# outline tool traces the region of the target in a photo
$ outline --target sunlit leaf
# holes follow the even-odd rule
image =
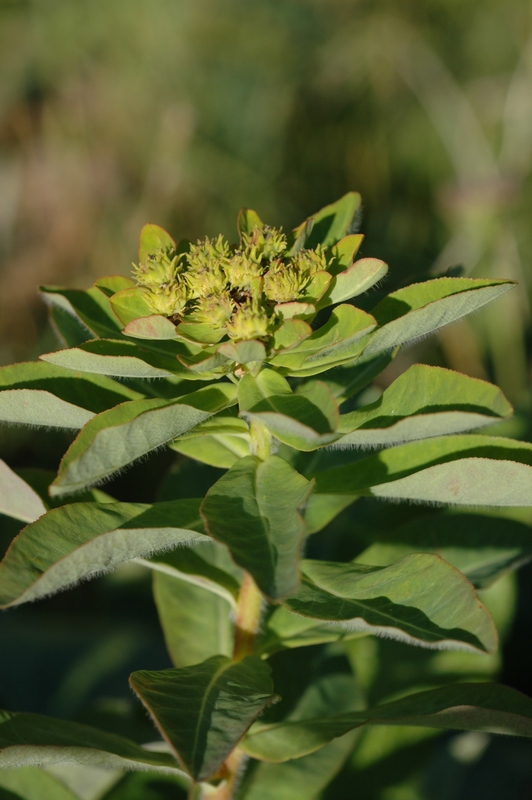
[[[319,302],[318,307],[322,308],[332,304],[339,303],[362,294],[384,277],[388,270],[388,265],[378,259],[366,258],[357,261],[345,271],[336,274],[327,290]]]
[[[315,248],[317,244],[321,244],[325,249],[334,245],[349,233],[355,215],[361,204],[361,196],[355,192],[349,192],[337,201],[323,208],[311,216],[314,221],[314,226],[311,235],[305,243],[305,247],[310,249]],[[296,237],[304,226],[305,222],[293,231]]]
[[[53,509],[22,530],[12,543],[0,565],[0,606],[5,607],[41,598],[72,585],[79,581],[113,569],[119,564],[137,557],[149,557],[152,553],[187,544],[210,540],[201,532],[197,500],[179,500],[152,505],[132,503],[75,503]]]
[[[251,456],[239,461],[209,489],[201,508],[207,531],[215,538],[228,546],[236,563],[251,574],[262,592],[273,599],[278,599],[291,592],[297,587],[299,580],[298,564],[305,531],[305,527],[299,509],[305,501],[312,485],[281,458],[272,455],[263,461]]]
[[[161,250],[175,250],[176,245],[173,239],[163,228],[155,224],[149,223],[144,225],[140,233],[138,255],[140,264],[144,264],[150,255],[154,255]]]
[[[54,496],[70,492],[78,491],[107,477],[144,455],[165,444],[203,421],[214,414],[236,403],[236,388],[233,384],[221,383],[214,386],[209,386],[174,400],[140,400],[122,404],[93,418],[81,431],[64,456],[56,479],[50,487],[50,493]]]
[[[256,656],[249,656],[236,663],[223,656],[216,656],[190,667],[157,671],[137,671],[130,676],[130,684],[149,712],[161,733],[187,772],[196,780],[203,780],[215,774],[261,711],[275,699],[269,666]]]
[[[24,480],[11,470],[5,462],[0,459],[0,513],[25,522],[32,522],[46,512],[46,508],[38,494]]]

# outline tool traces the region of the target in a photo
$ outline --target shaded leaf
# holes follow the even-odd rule
[[[149,769],[158,772],[171,772],[179,768],[172,755],[146,750],[133,742],[123,737],[96,729],[83,724],[50,718],[35,714],[0,711],[0,769],[9,769],[27,766],[58,764],[80,764],[114,769],[143,770]]]
[[[335,717],[283,723],[255,728],[242,743],[245,750],[256,758],[278,762],[300,757],[316,750],[334,738],[363,725],[393,725],[416,726],[445,729],[474,730],[532,737],[532,700],[519,692],[504,686],[486,683],[458,684],[422,692],[365,711],[340,714]]]
[[[355,192],[349,192],[337,201],[323,208],[311,216],[314,221],[314,226],[311,235],[305,243],[306,248],[313,249],[320,243],[325,249],[333,246],[349,233],[355,216],[361,204],[361,196]],[[307,223],[303,223],[293,231],[296,238]]]
[[[239,461],[209,489],[201,507],[201,511],[208,533],[228,546],[235,562],[252,575],[262,592],[273,599],[278,599],[294,590],[299,581],[298,562],[305,532],[304,522],[298,510],[305,501],[312,485],[281,458],[272,455],[263,461],[251,456]]]
[[[352,631],[361,631],[394,638],[412,644],[439,649],[456,649],[494,651],[497,645],[497,635],[491,617],[479,601],[471,585],[461,573],[438,556],[417,553],[405,557],[387,567],[376,567],[353,563],[340,563],[317,561],[304,561],[302,565],[302,582],[296,593],[284,600],[284,604],[289,610],[313,619],[344,623]]]
[[[286,380],[272,369],[264,369],[255,377],[248,374],[241,379],[239,386],[239,400],[241,415],[248,419],[259,419],[276,438],[294,448],[305,451],[312,450],[336,440],[335,432],[340,418],[338,406],[326,385],[316,380],[301,386],[295,394]]]
[[[418,284],[414,284],[390,294],[371,311],[379,326],[372,336],[364,352],[364,357],[370,356],[432,332],[472,312],[511,289],[516,284],[512,281],[445,277]]]
[[[256,656],[249,656],[236,663],[223,656],[216,656],[192,667],[156,671],[137,671],[130,676],[130,684],[148,710],[159,730],[187,772],[196,780],[203,780],[215,775],[260,712],[275,699],[269,666]]]
[[[358,562],[384,566],[412,551],[434,552],[456,567],[478,588],[486,588],[508,570],[517,568],[532,559],[532,532],[530,527],[514,520],[473,514],[462,514],[454,513],[417,518],[410,522],[395,529],[390,537],[379,533],[379,542],[372,545],[357,557]]]
[[[348,445],[363,446],[374,446],[461,432],[496,422],[511,415],[513,409],[497,386],[443,368],[420,365],[413,365],[390,385],[377,401],[356,411],[341,416],[337,432],[346,434],[334,445],[340,447]]]
[[[11,470],[5,462],[0,459],[0,513],[25,522],[32,522],[46,512],[46,508],[38,494],[24,480]]]
[[[174,400],[140,400],[122,404],[95,417],[83,428],[62,459],[57,477],[50,488],[50,494],[54,496],[83,489],[113,474],[125,466],[197,425],[214,414],[236,403],[236,386],[228,383],[220,383],[215,386],[209,386]]]
[[[62,347],[74,347],[87,341],[94,338],[95,335],[83,324],[77,316],[58,305],[49,305],[49,321]]]
[[[146,557],[157,551],[192,543],[208,540],[198,529],[202,527],[198,515],[199,500],[178,500],[153,505],[130,503],[75,503],[51,510],[22,530],[12,543],[0,565],[0,606],[5,607],[19,604],[44,597],[74,584],[80,580],[92,577],[115,568],[119,564],[137,557]]]
[[[91,332],[100,338],[114,338],[121,335],[122,326],[111,307],[109,299],[105,293],[94,286],[86,290],[68,289],[50,286],[42,286],[41,290],[46,301],[51,304],[60,306],[64,310],[76,316],[87,328]]]
[[[135,281],[128,277],[121,275],[113,275],[109,276],[103,276],[95,281],[94,286],[104,292],[109,297],[122,290],[135,287],[136,286]]]
[[[330,250],[328,255],[329,259],[328,270],[332,275],[336,275],[348,269],[353,264],[354,258],[360,247],[364,239],[364,235],[358,233],[345,236],[335,245]]]
[[[528,506],[532,501],[532,445],[504,438],[475,435],[456,435],[409,443],[390,448],[346,466],[338,467],[316,474],[316,492],[328,494],[352,494],[364,493],[381,497],[413,499],[422,501],[469,505]]]
[[[337,402],[341,404],[373,382],[393,359],[398,350],[382,353],[360,363],[356,362],[352,365],[337,367],[321,379],[330,389]]]

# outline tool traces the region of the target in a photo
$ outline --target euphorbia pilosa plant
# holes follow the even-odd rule
[[[156,224],[144,227],[133,277],[105,276],[86,291],[45,287],[52,321],[64,347],[35,362],[0,369],[0,417],[6,422],[67,428],[77,431],[45,498],[4,464],[1,474],[2,513],[29,523],[13,541],[0,567],[0,602],[7,607],[34,600],[132,560],[153,571],[155,600],[174,668],[132,673],[130,683],[166,743],[166,750],[147,750],[124,738],[72,722],[21,713],[3,713],[0,726],[0,767],[61,762],[158,771],[180,776],[192,797],[248,799],[274,797],[281,786],[284,798],[315,797],[338,771],[356,742],[350,732],[365,726],[400,726],[492,731],[532,737],[532,701],[509,688],[480,681],[435,686],[423,677],[398,699],[373,704],[358,674],[339,670],[299,676],[303,691],[296,706],[287,698],[273,717],[256,721],[278,698],[268,661],[275,653],[318,644],[348,651],[352,667],[367,637],[389,637],[415,647],[467,651],[481,658],[497,649],[497,634],[491,615],[475,593],[531,556],[525,525],[472,512],[475,506],[526,506],[532,504],[532,444],[467,432],[509,417],[512,409],[496,386],[439,367],[412,365],[375,400],[364,403],[364,392],[404,344],[474,311],[513,287],[510,281],[443,277],[408,286],[385,296],[369,313],[358,308],[355,299],[383,278],[388,267],[376,258],[354,259],[364,237],[352,231],[361,198],[352,192],[313,216],[289,234],[264,225],[255,212],[244,209],[238,218],[239,242],[232,246],[222,238],[177,244]],[[442,506],[389,533],[384,550],[377,544],[351,562],[304,559],[307,538],[323,530],[347,507],[367,496]],[[171,499],[151,504],[118,502],[94,487],[163,444],[199,462],[225,470],[202,497]]]

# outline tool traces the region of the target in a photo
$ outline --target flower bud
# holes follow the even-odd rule
[[[133,278],[137,281],[138,285],[154,290],[160,287],[164,287],[174,283],[181,268],[180,263],[182,256],[175,255],[171,257],[172,251],[161,250],[148,256],[143,264],[137,265],[133,265]]]
[[[290,264],[281,264],[274,265],[266,274],[263,280],[263,291],[268,300],[278,303],[283,303],[290,302],[297,299],[307,280],[302,280],[297,270]]]
[[[238,308],[231,319],[227,324],[227,331],[230,338],[237,341],[242,341],[266,337],[269,332],[269,321],[266,313],[256,302],[250,301]]]
[[[242,241],[244,251],[251,259],[259,262],[263,260],[271,261],[277,259],[285,253],[287,245],[286,236],[279,230],[269,226],[255,226],[250,234],[243,234]]]
[[[241,251],[237,251],[232,258],[225,263],[224,268],[225,273],[232,289],[241,289],[247,287],[253,280],[261,275],[262,271],[260,262],[252,259],[246,254]]]
[[[227,323],[231,317],[235,309],[235,304],[228,293],[226,293],[199,298],[191,315],[194,320],[198,322],[211,324],[216,329],[223,328]]]
[[[156,291],[150,289],[146,289],[145,294],[145,299],[148,305],[155,314],[171,317],[180,316],[184,314],[186,305],[188,298],[186,285],[174,283],[173,285],[162,287],[158,287]]]

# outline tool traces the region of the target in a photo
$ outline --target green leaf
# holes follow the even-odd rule
[[[139,318],[152,316],[154,312],[152,308],[147,302],[145,289],[137,286],[133,286],[122,290],[110,297],[110,305],[116,316],[119,319],[123,326],[127,326],[130,322]]]
[[[105,293],[94,286],[86,290],[65,289],[60,287],[42,286],[41,290],[46,301],[52,305],[56,305],[78,318],[87,328],[90,332],[101,338],[114,338],[121,335],[122,326],[111,308],[109,299]]]
[[[134,319],[124,327],[123,334],[130,337],[148,340],[174,340],[177,338],[175,325],[166,317],[152,314],[138,319]]]
[[[414,365],[394,381],[377,401],[361,409],[341,416],[338,431],[346,434],[334,444],[339,447],[350,445],[361,446],[385,445],[466,431],[499,421],[512,414],[512,407],[498,388],[481,380],[471,378],[443,368],[420,365]]]
[[[388,295],[371,311],[379,326],[372,335],[364,353],[364,357],[371,356],[432,332],[472,312],[505,293],[515,285],[513,281],[443,277],[422,283],[412,285]]]
[[[62,347],[71,347],[76,346],[94,338],[94,334],[90,332],[77,316],[58,305],[49,305],[49,320],[54,331]]]
[[[309,534],[317,533],[327,525],[346,508],[350,505],[357,499],[357,495],[327,494],[313,492],[310,496],[305,511],[305,521]]]
[[[274,310],[277,315],[284,320],[289,320],[297,318],[313,317],[316,312],[316,308],[313,304],[295,301],[290,302],[275,304]],[[309,325],[308,334],[309,336],[311,334],[312,330]]]
[[[314,226],[314,219],[310,216],[306,221],[296,228],[288,238],[289,250],[289,256],[293,256],[298,252],[304,248],[309,238]]]
[[[44,597],[74,584],[80,580],[92,577],[115,568],[119,564],[137,557],[146,557],[155,552],[186,544],[210,540],[197,530],[201,528],[197,500],[177,500],[152,505],[132,503],[74,503],[51,510],[23,529],[12,543],[0,565],[0,607],[8,607]]]
[[[254,340],[235,342],[229,342],[219,345],[218,352],[225,357],[239,364],[247,364],[253,362],[263,362],[266,355],[266,349],[262,342]]]
[[[157,572],[154,575],[154,596],[167,648],[173,664],[177,667],[189,667],[216,655],[231,656],[233,648],[233,620],[234,606],[218,594],[189,582],[181,580],[174,575]]]
[[[350,305],[341,305],[333,310],[327,322],[299,345],[286,353],[279,353],[271,360],[271,364],[290,375],[304,376],[316,374],[332,367],[352,360],[363,351],[366,341],[365,337],[375,326],[375,321],[372,316]]]
[[[317,561],[304,561],[302,565],[302,582],[296,593],[284,600],[284,605],[291,611],[313,619],[340,623],[352,631],[360,631],[393,638],[407,643],[435,649],[451,649],[493,652],[497,645],[497,634],[489,614],[479,601],[471,585],[458,570],[448,564],[439,556],[417,553],[406,556],[388,567],[376,567],[353,563],[341,563]]]
[[[312,329],[309,324],[302,320],[294,319],[286,319],[280,327],[275,332],[273,338],[273,348],[278,351],[285,351],[296,347],[312,334]]]
[[[101,731],[83,724],[27,713],[12,713],[0,710],[0,769],[9,769],[28,766],[58,764],[82,764],[115,769],[144,770],[148,769],[166,773],[179,770],[172,755],[147,750],[121,736]]]
[[[313,381],[301,386],[295,394],[286,380],[272,369],[264,369],[255,377],[248,374],[241,379],[239,386],[239,400],[241,415],[247,419],[258,419],[279,440],[299,450],[310,451],[334,441],[338,438],[335,433],[340,418],[338,406],[327,386],[321,382]]]
[[[519,692],[500,685],[485,683],[458,684],[422,692],[360,712],[353,712],[333,717],[275,724],[255,728],[247,737],[242,746],[251,756],[269,761],[281,762],[313,752],[334,738],[363,725],[399,725],[446,729],[475,730],[511,735],[532,737],[532,700]]]
[[[161,733],[186,771],[196,780],[204,780],[215,775],[256,717],[275,699],[269,666],[256,656],[249,656],[236,663],[223,656],[216,656],[192,667],[156,671],[137,671],[130,676],[130,684],[149,712]]]
[[[154,255],[161,250],[170,250],[172,251],[176,249],[176,244],[172,237],[161,227],[155,224],[147,224],[142,227],[139,239],[139,246],[138,253],[139,261],[142,265],[150,255]]]
[[[247,208],[242,208],[239,213],[237,223],[238,230],[240,234],[251,234],[254,228],[255,227],[262,228],[264,224],[256,212]]]
[[[62,459],[57,477],[50,488],[51,497],[80,490],[110,476],[122,468],[192,428],[214,414],[236,403],[236,386],[228,383],[220,383],[215,386],[209,386],[174,400],[141,400],[124,403],[93,418],[80,432]]]
[[[416,518],[412,521],[395,529],[390,535],[379,533],[379,542],[372,545],[357,557],[358,562],[384,566],[413,551],[436,553],[462,572],[476,588],[486,588],[509,570],[516,569],[532,559],[532,537],[530,527],[514,520],[473,514],[455,513]]]
[[[237,800],[270,800],[274,797],[278,800],[313,800],[318,797],[339,770],[353,747],[355,735],[349,734],[328,744],[316,752],[302,758],[281,764],[260,762],[245,781],[241,791],[237,793]],[[360,704],[360,697],[352,676],[341,672],[334,672],[320,677],[312,683],[287,720],[304,719],[310,716],[332,715],[344,711],[357,709]]]
[[[496,506],[530,506],[532,502],[532,445],[504,438],[475,435],[456,435],[409,443],[390,448],[346,466],[338,467],[316,474],[316,492],[328,494],[369,494],[380,497],[399,498],[441,503]]]
[[[356,362],[352,365],[337,367],[321,379],[330,389],[337,402],[341,404],[373,382],[376,377],[384,370],[397,354],[398,350],[382,353],[360,363]]]
[[[0,799],[4,800],[1,789],[12,791],[18,793],[12,796],[20,797],[24,800],[78,800],[78,795],[74,794],[66,785],[44,770],[31,766],[14,769],[2,769],[0,773]]]
[[[318,308],[323,308],[330,305],[343,302],[361,294],[382,279],[388,271],[388,265],[378,259],[372,258],[366,258],[358,261],[344,271],[336,274],[323,297],[319,301]]]
[[[235,562],[250,573],[263,593],[276,601],[296,589],[299,581],[298,564],[306,527],[298,510],[305,502],[312,485],[281,458],[272,455],[263,461],[251,456],[239,461],[209,489],[201,507],[201,511],[208,533],[228,546]]]
[[[181,366],[175,357],[168,356],[147,351],[138,344],[133,342],[101,339],[85,343],[78,347],[46,354],[39,357],[44,361],[68,369],[123,378],[171,378],[177,375],[185,378],[190,377],[190,372]]]
[[[142,395],[105,378],[88,378],[65,369],[37,363],[29,363],[0,368],[0,421],[20,425],[32,425],[79,430],[98,412],[129,399],[142,397]]]
[[[359,194],[354,192],[349,192],[337,201],[323,208],[310,217],[315,221],[311,236],[305,243],[305,247],[312,249],[321,244],[325,249],[333,246],[349,233],[356,213],[361,206],[361,198]],[[302,223],[294,232],[296,237],[303,229],[306,223]]]
[[[104,292],[108,297],[112,297],[116,293],[122,290],[135,287],[135,281],[128,277],[121,275],[112,275],[110,276],[103,276],[95,281],[94,286]]]
[[[184,455],[208,465],[224,469],[229,469],[240,459],[250,455],[250,448],[249,435],[238,435],[216,434],[206,435],[200,437],[182,438],[177,439],[171,444],[171,448]]]
[[[331,248],[328,254],[329,259],[328,270],[333,276],[343,272],[352,266],[355,256],[359,249],[364,239],[364,234],[351,234],[344,237],[335,245]]]
[[[47,511],[40,497],[27,483],[8,467],[4,461],[0,459],[0,513],[25,522],[32,522]]]

